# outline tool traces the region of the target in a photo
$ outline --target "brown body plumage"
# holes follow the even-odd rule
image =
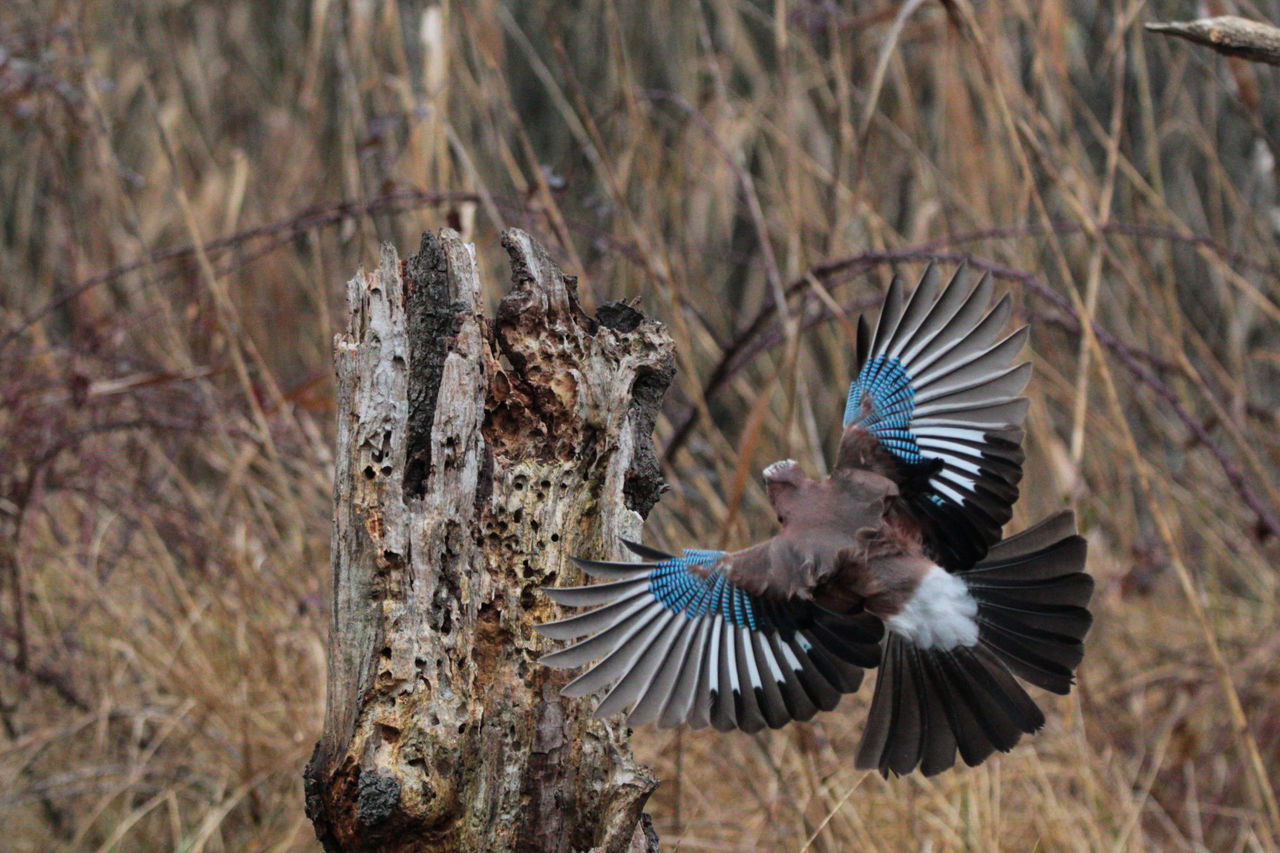
[[[782,529],[774,538],[726,556],[714,567],[747,592],[766,598],[810,600],[838,614],[863,610],[883,619],[899,613],[933,563],[926,556],[917,524],[901,509],[898,485],[886,475],[893,466],[868,430],[850,426],[845,432],[834,470],[822,481],[811,480],[795,462],[789,460],[770,466],[764,473],[767,493]]]

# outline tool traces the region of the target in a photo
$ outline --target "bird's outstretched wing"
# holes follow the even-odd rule
[[[874,330],[860,317],[858,329],[857,374],[850,388],[844,419],[845,428],[857,427],[869,431],[897,462],[894,478],[922,531],[931,556],[951,572],[974,566],[1001,537],[1001,527],[1010,520],[1022,473],[1022,427],[1029,401],[1019,395],[1030,378],[1030,363],[1011,364],[1026,341],[1026,326],[1000,338],[1011,312],[1007,295],[987,312],[993,288],[987,274],[970,291],[967,270],[962,266],[939,296],[938,270],[931,264],[914,293],[904,301],[900,280],[893,279]]]
[[[541,662],[560,669],[598,662],[563,689],[563,695],[580,696],[612,686],[595,711],[600,717],[632,707],[628,719],[633,726],[652,721],[663,727],[687,723],[698,729],[709,724],[721,730],[740,729],[750,732],[810,718],[819,710],[831,710],[843,694],[858,690],[865,668],[878,664],[883,627],[879,620],[864,613],[837,614],[799,597],[783,599],[751,594],[719,567],[726,555],[723,551],[686,550],[679,557],[629,542],[625,545],[644,561],[628,563],[575,560],[585,573],[611,581],[582,587],[545,589],[549,597],[562,604],[596,609],[536,628],[549,638],[580,642],[541,658]]]

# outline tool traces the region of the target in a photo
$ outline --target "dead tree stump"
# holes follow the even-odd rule
[[[582,582],[570,555],[620,558],[618,537],[636,538],[662,486],[650,432],[674,370],[672,341],[663,328],[626,305],[608,304],[592,319],[577,303],[575,279],[560,272],[542,247],[518,229],[503,234],[515,281],[493,320],[483,317],[474,248],[449,229],[424,235],[419,253],[402,264],[388,245],[374,274],[359,272],[348,285],[349,328],[335,339],[338,418],[332,547],[333,588],[324,732],[305,771],[307,811],[326,850],[657,850],[657,838],[642,810],[657,781],[631,754],[622,722],[593,720],[584,704],[557,696],[568,676],[535,664],[544,644],[530,626],[557,616],[540,586]]]

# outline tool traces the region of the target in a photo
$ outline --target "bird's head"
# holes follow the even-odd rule
[[[765,468],[762,473],[766,487],[779,486],[792,486],[799,485],[806,477],[796,461],[788,459],[775,462]]]
[[[776,462],[763,469],[763,477],[769,499],[777,514],[779,523],[785,523],[791,509],[801,493],[799,488],[810,480],[795,461],[789,459]]]

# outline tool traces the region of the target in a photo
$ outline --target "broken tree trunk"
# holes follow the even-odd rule
[[[619,537],[635,538],[662,485],[650,436],[661,399],[674,374],[672,341],[663,328],[625,305],[607,305],[593,319],[577,304],[575,280],[561,273],[538,244],[518,229],[503,234],[515,281],[492,322],[483,316],[474,248],[449,229],[424,236],[419,253],[402,264],[388,246],[375,273],[358,273],[348,286],[349,329],[336,340],[338,418],[328,699],[324,730],[305,773],[307,811],[326,850],[657,850],[657,838],[642,810],[657,781],[631,755],[622,722],[593,720],[583,703],[558,697],[567,676],[535,663],[544,648],[532,625],[558,615],[539,587],[582,582],[570,555],[619,557]]]

